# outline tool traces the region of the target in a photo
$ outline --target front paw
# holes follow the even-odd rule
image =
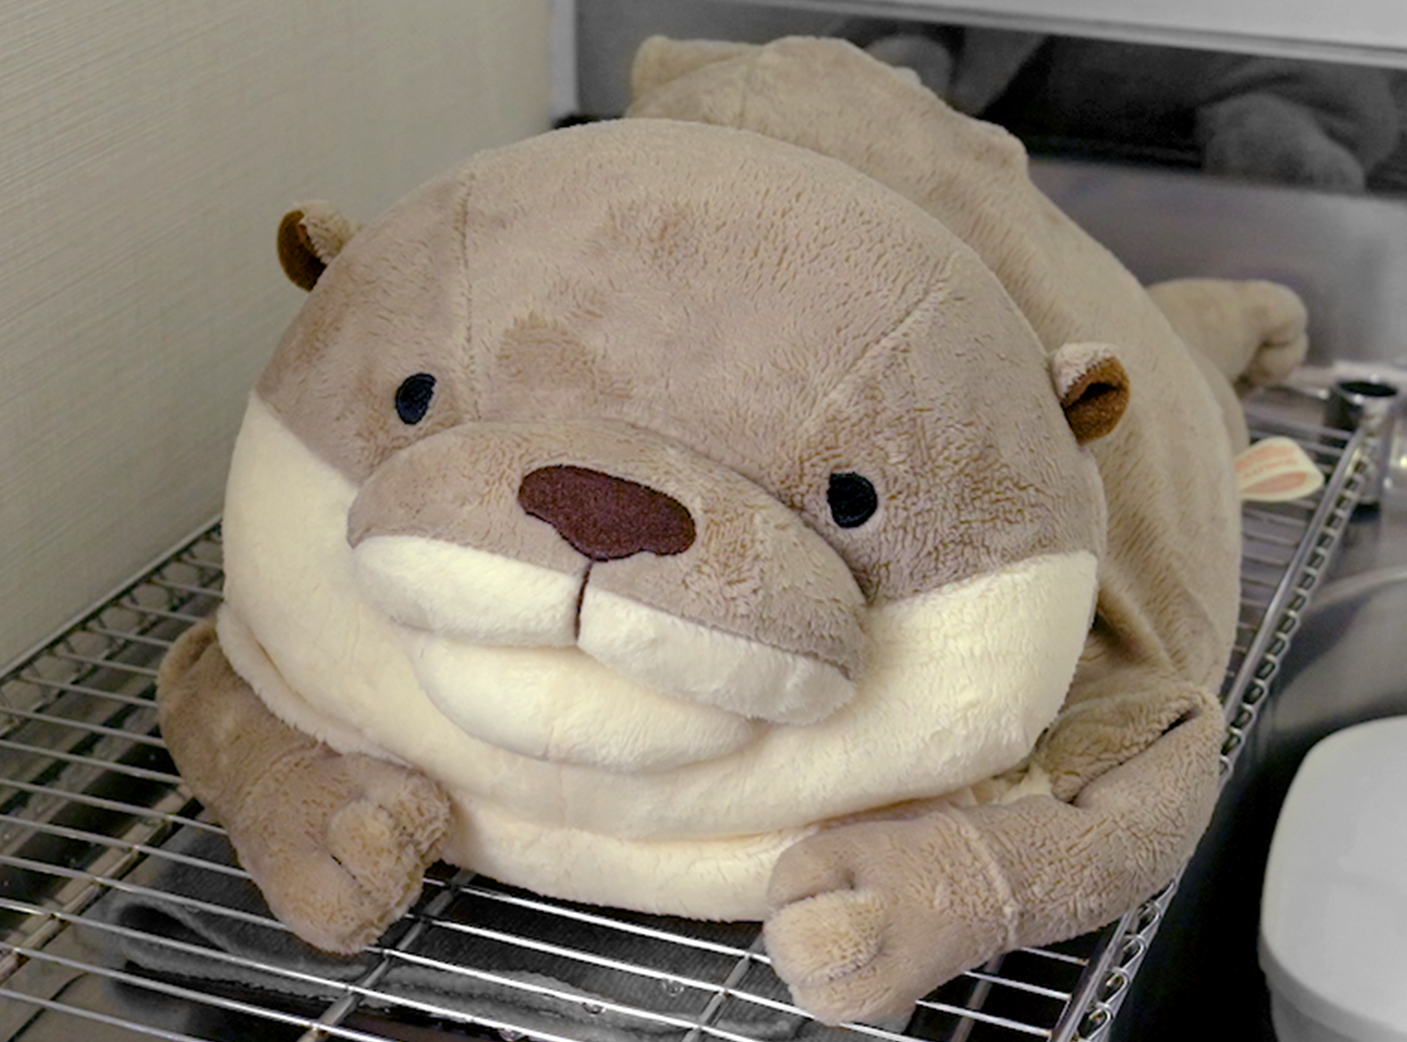
[[[450,802],[442,788],[418,772],[362,755],[338,755],[323,748],[311,759],[300,762],[290,771],[273,772],[253,809],[247,800],[239,821],[230,827],[231,839],[274,914],[304,940],[325,951],[350,955],[373,941],[414,902],[450,819]]]
[[[846,826],[817,834],[784,851],[773,873],[768,897],[772,908],[764,933],[769,957],[799,1004],[825,1023],[885,1021],[909,1014],[918,1000],[951,977],[992,957],[1006,937],[1004,918],[981,868],[943,827],[927,827],[933,823],[895,821]]]

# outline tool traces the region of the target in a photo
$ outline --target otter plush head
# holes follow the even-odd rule
[[[477,157],[357,233],[328,208],[306,207],[284,221],[280,251],[291,277],[314,289],[254,392],[232,465],[225,523],[228,598],[217,631],[225,656],[280,718],[343,752],[363,752],[413,765],[447,788],[457,812],[441,853],[489,874],[560,896],[707,917],[762,917],[768,876],[779,850],[831,819],[955,792],[1020,764],[1064,700],[1092,615],[1106,522],[1099,475],[1082,443],[1111,429],[1128,397],[1122,370],[1109,348],[1077,344],[1050,357],[995,277],[950,231],[915,205],[840,162],[757,134],[706,125],[643,119],[572,128]]]

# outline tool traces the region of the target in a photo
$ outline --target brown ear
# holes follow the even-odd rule
[[[1112,347],[1102,344],[1066,344],[1056,351],[1051,361],[1053,382],[1063,410],[1078,443],[1082,445],[1106,435],[1114,429],[1127,408],[1130,392],[1128,376]]]
[[[291,281],[304,290],[311,290],[327,266],[355,233],[356,227],[326,202],[313,201],[290,211],[281,220],[277,236],[277,250],[281,266]]]

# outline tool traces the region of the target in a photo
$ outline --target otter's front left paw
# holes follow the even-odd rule
[[[790,987],[796,1002],[824,1022],[888,1020],[908,1014],[919,999],[946,980],[992,956],[1006,935],[1000,915],[983,915],[989,881],[964,874],[969,858],[942,859],[948,836],[916,822],[873,822],[839,828],[810,837],[784,852],[772,876],[769,898],[773,911],[764,927],[767,950],[777,972]]]
[[[263,801],[259,814],[240,815],[243,820],[231,827],[231,839],[274,914],[304,940],[325,951],[350,954],[375,940],[420,894],[423,877],[448,826],[451,808],[443,789],[420,773],[363,755],[336,755],[324,749],[314,760],[297,765],[298,797]]]

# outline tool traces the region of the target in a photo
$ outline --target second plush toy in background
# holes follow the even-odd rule
[[[1246,439],[1230,378],[1280,376],[1303,354],[1303,313],[1293,295],[1268,283],[1186,282],[1145,289],[1029,185],[1022,148],[1005,132],[958,115],[913,81],[841,41],[787,40],[764,48],[653,40],[640,53],[631,119],[560,131],[469,160],[359,232],[324,205],[292,213],[280,233],[285,268],[311,294],[253,393],[232,467],[225,517],[227,600],[216,621],[182,638],[159,679],[163,734],[192,789],[215,812],[274,911],[314,945],[345,952],[370,941],[415,898],[424,868],[438,857],[554,896],[700,917],[765,919],[769,954],[801,1005],[826,1020],[895,1017],[944,980],[1004,949],[1065,939],[1115,918],[1170,879],[1205,827],[1216,789],[1222,722],[1215,696],[1235,628],[1239,536],[1229,459]]]
[[[1207,172],[1336,190],[1362,190],[1373,172],[1393,155],[1407,126],[1407,75],[1386,69],[1001,30],[899,22],[885,19],[852,19],[839,26],[839,32],[887,62],[913,69],[923,83],[961,111],[996,121],[1018,133],[1110,155],[1167,157],[1190,150]]]

